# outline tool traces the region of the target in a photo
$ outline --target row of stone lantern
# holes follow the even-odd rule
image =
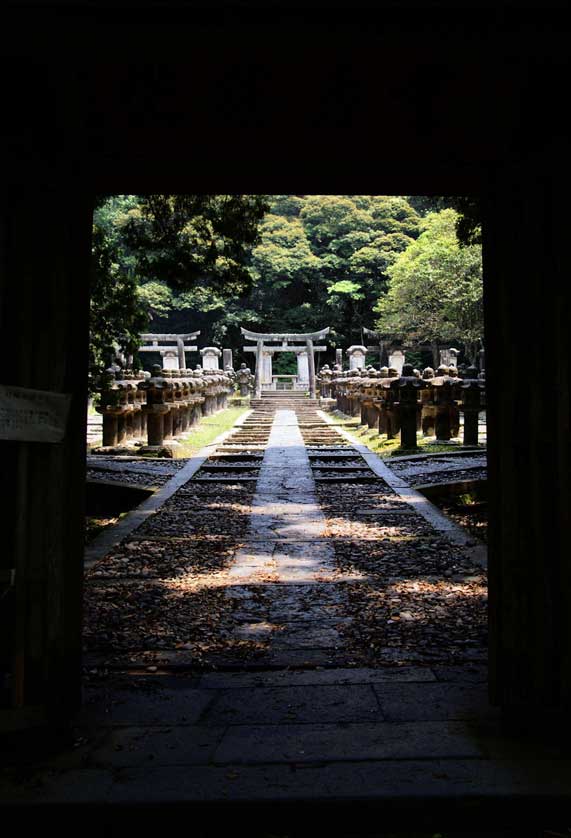
[[[343,371],[337,364],[332,370],[326,365],[320,370],[320,389],[322,400],[335,400],[339,410],[350,416],[358,416],[362,425],[378,429],[379,434],[386,434],[388,439],[395,438],[400,432],[402,446],[413,448],[417,446],[417,432],[422,431],[425,436],[436,436],[437,440],[446,441],[459,436],[460,412],[464,417],[463,445],[478,445],[478,415],[485,406],[485,376],[474,367],[467,368],[462,377],[454,366],[441,365],[436,371],[427,366],[422,373],[408,364],[404,364],[401,376],[396,369],[384,367],[377,371],[373,367]]]
[[[103,449],[116,447],[132,441],[147,439],[148,446],[158,447],[184,433],[204,416],[210,415],[226,407],[228,395],[233,391],[233,377],[229,371],[194,369],[166,370],[155,364],[150,373],[111,369],[107,370],[101,378],[99,390],[101,395],[98,411],[103,417]]]

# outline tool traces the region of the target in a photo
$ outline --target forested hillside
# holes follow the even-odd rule
[[[117,196],[101,201],[94,218],[94,292],[92,304],[92,367],[100,366],[111,336],[117,344],[135,346],[140,330],[183,332],[201,329],[200,344],[241,348],[240,325],[256,330],[305,331],[330,326],[330,348],[362,342],[361,327],[378,328],[385,334],[406,339],[465,341],[475,346],[482,335],[481,292],[481,256],[474,207],[461,199],[385,196],[240,196]],[[465,241],[459,246],[457,228]]]

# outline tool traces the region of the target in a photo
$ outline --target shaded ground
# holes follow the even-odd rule
[[[311,410],[300,415],[299,427],[293,412],[281,431],[273,423],[273,414],[255,416],[228,441],[227,450],[215,454],[170,500],[129,538],[89,571],[86,582],[86,645],[100,664],[121,665],[127,660],[149,664],[184,661],[187,666],[231,666],[235,664],[377,666],[486,660],[486,578],[462,547],[453,546],[368,468],[363,458]],[[166,466],[152,465],[153,474]],[[267,445],[264,459],[257,453]]]
[[[306,811],[318,812],[321,831],[348,834],[418,822],[439,824],[451,814],[463,823],[488,830],[494,805],[504,806],[504,822],[529,826],[537,815],[534,800],[549,800],[549,816],[561,822],[570,787],[571,763],[561,742],[537,745],[510,741],[500,735],[497,712],[488,703],[485,658],[486,598],[485,575],[462,540],[455,543],[422,512],[421,495],[392,488],[394,480],[331,427],[308,405],[291,410],[259,409],[210,456],[182,486],[122,542],[90,566],[86,579],[84,707],[59,748],[32,763],[15,750],[4,768],[0,799],[29,808],[31,803],[145,804],[145,820],[158,813],[164,828],[164,803],[207,805],[209,828],[235,831],[264,823],[292,834],[308,829]],[[102,806],[114,823],[130,809]]]
[[[480,498],[469,492],[461,492],[454,498],[447,497],[443,498],[435,497],[431,499],[445,514],[469,532],[476,538],[487,543],[488,511],[487,499]]]

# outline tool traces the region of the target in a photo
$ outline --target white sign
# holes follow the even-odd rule
[[[0,439],[36,442],[60,442],[64,439],[71,398],[70,394],[65,394],[6,385],[0,385]]]

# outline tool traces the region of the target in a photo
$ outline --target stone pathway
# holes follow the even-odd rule
[[[149,510],[103,558],[93,558],[86,579],[86,654],[85,702],[65,748],[32,763],[16,753],[4,772],[0,800],[30,812],[30,804],[146,804],[146,815],[167,803],[186,804],[191,816],[208,803],[209,827],[249,827],[264,811],[263,830],[274,835],[306,828],[305,811],[319,811],[321,831],[383,829],[445,828],[451,811],[463,827],[488,829],[499,800],[506,823],[529,825],[538,812],[550,824],[567,810],[571,765],[562,742],[533,745],[506,739],[500,732],[497,712],[488,704],[485,657],[485,575],[464,543],[454,543],[449,533],[435,529],[434,518],[415,510],[415,493],[373,455],[329,425],[308,400],[304,404],[260,406],[205,459],[190,480],[179,471],[174,492],[164,486],[162,506]]]
[[[470,546],[470,538],[389,470],[376,456],[335,426],[308,401],[292,405],[263,402],[212,451],[186,481],[182,470],[176,488],[124,541],[99,560],[91,556],[86,588],[85,638],[91,661],[99,668],[125,669],[134,666],[256,668],[377,665],[485,660],[485,572]],[[123,614],[114,606],[118,599],[123,604]]]
[[[332,546],[325,539],[326,522],[315,493],[315,482],[295,411],[286,408],[276,412],[259,474],[251,511],[250,526],[246,544],[238,551],[228,574],[233,586],[228,589],[228,595],[240,604],[234,616],[241,621],[235,630],[236,636],[246,639],[269,639],[268,653],[257,663],[315,665],[333,662],[338,656],[342,642],[335,623],[343,619],[344,596],[333,584],[334,556]],[[265,597],[252,596],[252,585],[263,585]]]

